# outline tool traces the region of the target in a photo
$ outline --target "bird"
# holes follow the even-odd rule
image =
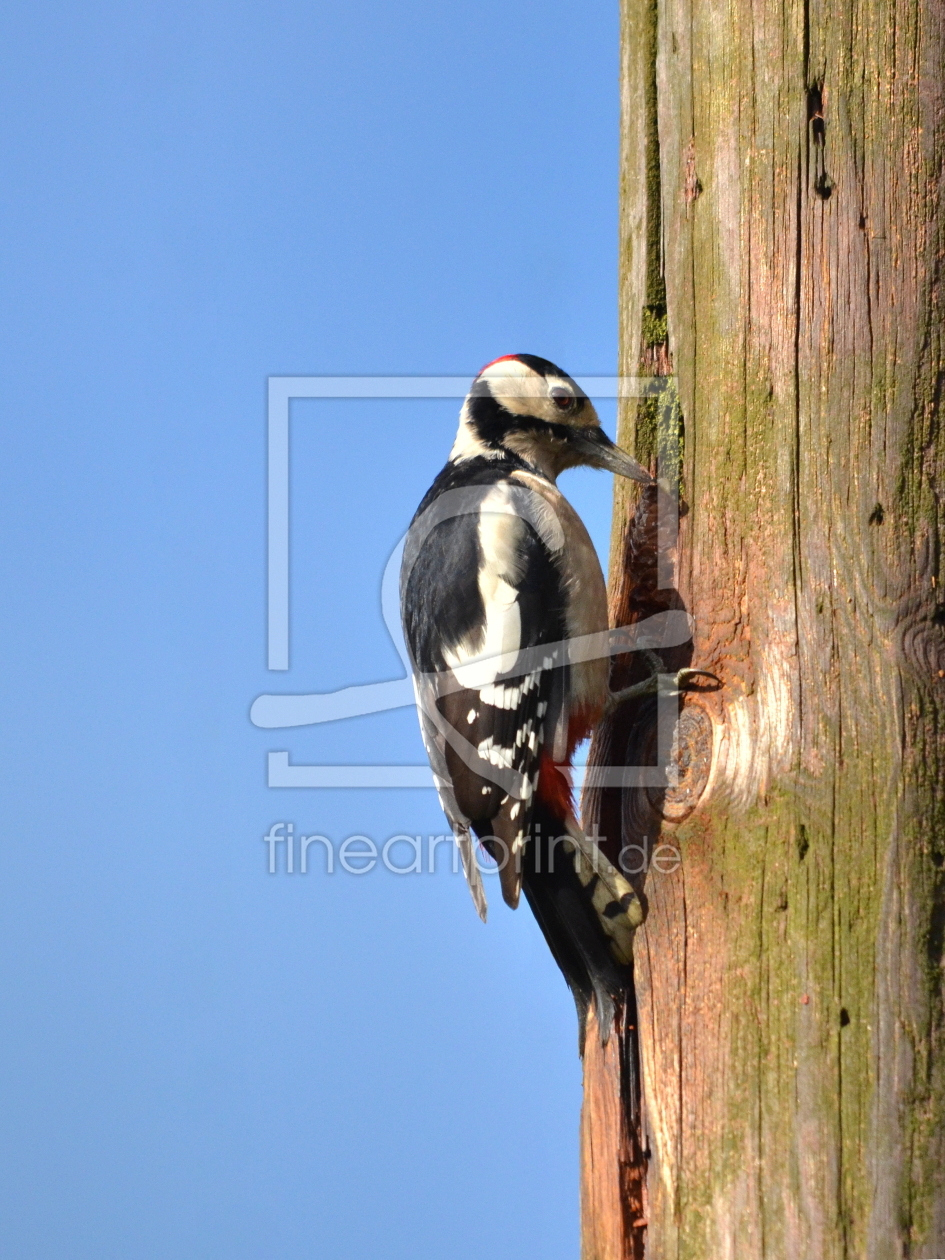
[[[458,432],[446,463],[424,496],[407,531],[400,579],[401,611],[422,734],[442,807],[451,825],[473,900],[483,921],[488,913],[476,842],[498,866],[502,899],[514,909],[524,894],[575,1001],[582,1054],[589,1008],[594,1002],[602,1040],[607,1041],[614,1016],[614,999],[632,983],[632,941],[644,913],[634,888],[578,823],[569,775],[574,751],[613,705],[607,655],[592,647],[608,629],[607,595],[601,566],[584,524],[556,484],[565,469],[585,465],[651,484],[651,473],[606,436],[591,400],[567,373],[542,356],[515,353],[491,361],[474,379],[460,411]]]

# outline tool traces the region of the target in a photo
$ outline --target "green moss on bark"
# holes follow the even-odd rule
[[[721,690],[686,699],[711,715],[717,745],[710,791],[684,824],[653,823],[683,854],[677,874],[647,881],[649,917],[638,935],[637,965],[651,1145],[649,1253],[684,1260],[731,1254],[742,1260],[888,1260],[945,1254],[945,594],[940,590],[945,387],[941,287],[945,240],[945,25],[931,4],[868,0],[863,11],[741,0],[725,11],[673,0],[625,0],[625,74],[633,73],[634,180],[624,179],[621,299],[624,369],[674,378],[621,417],[622,435],[650,463],[686,424],[680,462],[689,509],[680,526],[679,597],[696,619],[695,664],[718,674]],[[614,556],[620,556],[630,501],[616,500]]]

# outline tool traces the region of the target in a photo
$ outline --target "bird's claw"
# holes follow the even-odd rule
[[[700,676],[707,677],[718,683],[716,676],[708,671],[700,669],[682,668],[671,674],[660,673],[661,662],[655,656],[656,665],[649,677],[633,685],[610,694],[607,704],[605,715],[609,715],[629,700],[639,699],[649,695],[656,695],[670,698],[677,697],[685,691],[693,678]],[[654,656],[648,652],[647,657]]]
[[[673,680],[676,690],[669,692],[662,692],[662,694],[670,694],[677,695],[687,688],[691,679],[701,676],[711,679],[713,682],[718,683],[719,679],[709,671],[696,668],[684,668],[677,671],[673,676]]]

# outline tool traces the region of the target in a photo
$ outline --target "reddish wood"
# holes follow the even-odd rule
[[[631,1121],[631,1108],[627,1093],[632,1084],[626,1070],[625,1055],[631,1047],[632,1029],[628,1028],[625,1007],[619,1007],[614,1032],[605,1046],[601,1046],[595,1013],[589,1015],[584,1062],[584,1099],[581,1122],[581,1184],[582,1218],[585,1224],[582,1239],[582,1260],[643,1260],[646,1223],[646,1162],[640,1147],[639,1127]]]

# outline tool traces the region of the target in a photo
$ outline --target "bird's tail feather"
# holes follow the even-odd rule
[[[586,839],[573,818],[561,819],[539,801],[535,808],[523,875],[523,890],[552,953],[574,997],[579,1021],[579,1048],[583,1052],[587,1014],[592,1000],[596,1006],[602,1041],[607,1042],[613,1024],[615,999],[632,986],[632,961],[629,947],[634,929],[642,917],[639,903],[626,880],[616,871],[596,845]]]

